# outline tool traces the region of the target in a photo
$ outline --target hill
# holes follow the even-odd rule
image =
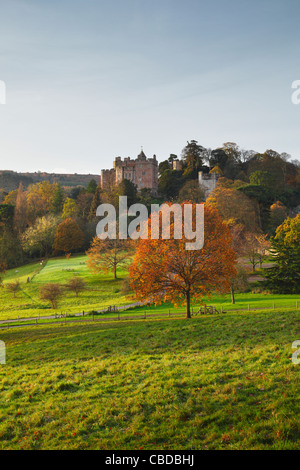
[[[86,174],[59,174],[53,173],[39,172],[29,173],[31,172],[22,173],[6,170],[2,170],[0,173],[0,189],[4,190],[5,192],[9,192],[18,188],[21,181],[25,190],[29,185],[34,183],[38,183],[42,181],[48,181],[51,183],[58,183],[62,186],[68,187],[81,186],[86,187],[91,179],[95,179],[98,183],[100,179],[100,175]]]

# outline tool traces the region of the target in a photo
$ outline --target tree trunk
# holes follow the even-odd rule
[[[186,307],[187,305],[186,312],[186,318],[191,318],[190,300],[190,293],[189,290],[186,294]]]
[[[235,300],[234,289],[232,285],[231,286],[231,292],[232,304],[235,304]]]
[[[116,270],[117,268],[116,264],[114,264],[114,279],[117,279],[117,274]]]

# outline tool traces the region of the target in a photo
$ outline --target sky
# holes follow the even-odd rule
[[[300,78],[300,30],[299,26],[300,0],[66,0],[0,0],[0,80],[6,84],[6,104],[0,104],[0,170],[57,172],[66,173],[100,174],[101,168],[111,168],[116,156],[136,158],[142,148],[149,158],[155,154],[160,162],[167,159],[171,153],[179,156],[187,141],[196,140],[204,147],[214,149],[226,142],[236,142],[241,148],[261,152],[270,149],[290,154],[292,159],[300,159],[300,106],[292,103],[292,83]]]

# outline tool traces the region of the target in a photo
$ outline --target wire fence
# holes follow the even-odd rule
[[[119,306],[108,306],[88,312],[83,311],[76,313],[63,313],[45,316],[30,317],[0,320],[0,329],[27,326],[51,324],[57,324],[81,322],[108,322],[146,319],[157,318],[186,316],[186,311],[174,310],[168,309],[155,312],[150,310],[142,309],[143,303],[134,303],[129,305]],[[253,307],[250,303],[243,307],[229,308],[222,305],[217,307],[204,305],[199,307],[191,307],[191,316],[194,317],[204,315],[214,315],[238,312],[265,310],[288,309],[294,309],[298,310],[300,307],[300,299],[288,305],[284,305],[281,303],[276,304],[274,301],[271,305],[257,306]],[[135,314],[134,309],[139,309]]]

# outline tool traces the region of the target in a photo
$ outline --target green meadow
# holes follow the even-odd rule
[[[1,308],[0,315],[0,319],[9,319],[33,317],[64,313],[65,314],[79,313],[83,311],[90,311],[113,305],[123,305],[129,302],[126,294],[122,294],[122,280],[127,276],[127,272],[123,271],[119,271],[119,279],[115,281],[110,274],[101,273],[97,275],[91,274],[87,268],[85,255],[69,258],[52,259],[42,263],[35,263],[10,270],[5,274],[3,285],[0,291]],[[46,283],[59,283],[63,286],[73,277],[77,276],[83,279],[86,284],[85,290],[77,297],[71,292],[65,290],[62,298],[60,299],[58,309],[53,310],[49,303],[40,300],[39,290],[42,285]],[[17,293],[15,298],[11,293],[6,290],[5,285],[16,280],[20,281],[21,291]]]
[[[111,274],[100,273],[96,275],[92,274],[87,268],[85,255],[72,256],[70,259],[62,258],[51,259],[41,263],[34,263],[10,270],[5,274],[3,286],[0,290],[0,320],[48,316],[61,313],[71,315],[75,313],[90,312],[104,309],[110,306],[125,306],[135,302],[132,292],[128,292],[123,289],[124,280],[128,275],[127,271],[118,271],[118,279],[114,280]],[[265,293],[257,293],[248,292],[235,295],[236,303],[232,304],[230,295],[222,296],[216,295],[211,299],[206,299],[206,304],[216,307],[219,312],[225,313],[235,309],[242,310],[284,308],[295,309],[300,308],[300,296],[294,295],[272,295]],[[86,284],[85,290],[76,297],[74,293],[65,290],[57,309],[52,309],[50,304],[40,299],[39,290],[42,285],[49,282],[59,283],[63,286],[74,276],[82,278]],[[156,306],[152,305],[133,309],[120,314],[121,316],[149,314],[184,312],[185,307],[168,304],[163,304]],[[20,281],[21,289],[14,298],[13,294],[6,290],[5,285],[16,280]],[[200,308],[199,302],[193,302],[192,308],[195,314]]]
[[[80,323],[64,325],[46,325],[0,330],[0,339],[6,343],[6,365],[0,365],[0,445],[2,449],[169,449],[299,449],[299,365],[291,363],[292,343],[299,338],[299,311],[278,310],[241,312],[194,317],[190,320],[183,318],[150,319],[137,321]]]

